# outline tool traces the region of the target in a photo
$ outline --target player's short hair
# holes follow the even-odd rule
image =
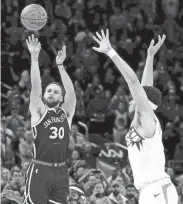
[[[56,82],[52,82],[50,83],[46,86],[45,90],[46,92],[46,89],[49,85],[54,84],[55,84],[61,88],[63,96],[63,100],[60,105],[64,103],[65,95],[66,93],[64,87],[60,84]]]
[[[159,107],[162,103],[162,95],[161,91],[160,91],[156,88],[152,86],[143,86],[144,89],[146,93],[149,100],[150,101],[155,104],[155,105]]]

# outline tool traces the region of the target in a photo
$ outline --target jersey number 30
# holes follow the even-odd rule
[[[52,133],[49,137],[51,139],[56,139],[58,136],[59,139],[63,139],[64,135],[64,129],[65,128],[61,127],[59,129],[56,127],[52,127],[49,129],[53,132]]]

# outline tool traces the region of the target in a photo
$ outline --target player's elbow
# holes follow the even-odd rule
[[[140,83],[136,75],[135,74],[129,78],[129,82],[127,82],[133,86],[135,86],[139,84]]]
[[[74,92],[70,91],[72,92],[66,93],[65,99],[65,103],[70,104],[74,107],[76,106],[76,96],[75,92]]]

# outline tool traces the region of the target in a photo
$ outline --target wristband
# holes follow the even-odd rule
[[[64,66],[62,65],[64,64],[57,64],[58,68],[61,70],[65,70]],[[61,67],[60,68],[60,66],[61,66]]]
[[[117,55],[116,51],[115,50],[111,48],[107,53],[107,54],[111,59],[116,55]]]

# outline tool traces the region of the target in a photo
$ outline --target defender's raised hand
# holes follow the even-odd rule
[[[38,42],[38,38],[34,38],[36,37],[32,34],[32,36],[28,36],[28,39],[26,39],[26,43],[29,51],[31,54],[31,56],[38,57],[39,55],[39,53],[41,49],[41,45],[39,41]]]
[[[100,47],[99,48],[95,47],[93,47],[94,50],[98,52],[101,52],[107,54],[112,47],[110,42],[109,41],[109,31],[107,28],[106,35],[105,35],[103,30],[101,30],[101,35],[97,32],[96,31],[96,36],[97,37],[93,36],[93,39],[98,43]]]
[[[159,39],[157,44],[155,46],[154,44],[154,40],[152,40],[148,49],[148,54],[152,56],[154,56],[159,49],[162,45],[163,44],[166,37],[163,33],[163,35],[161,38],[160,34],[158,37]]]
[[[56,60],[57,65],[62,65],[66,57],[66,46],[64,45],[60,51],[59,51],[57,55]]]

